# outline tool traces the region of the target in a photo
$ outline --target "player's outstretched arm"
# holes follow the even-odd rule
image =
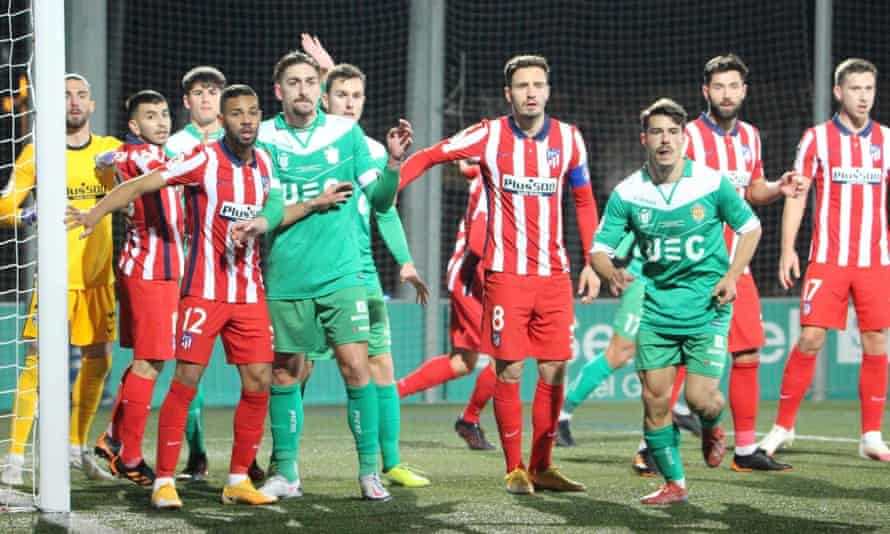
[[[781,243],[781,251],[778,276],[780,283],[785,290],[790,289],[794,284],[796,279],[800,278],[800,266],[795,244],[805,210],[807,198],[805,194],[796,198],[792,197],[786,198],[782,218]]]
[[[401,167],[398,187],[400,191],[424,174],[432,166],[446,162],[481,158],[488,136],[488,123],[484,121],[462,131],[447,139],[441,141],[433,146],[417,151],[408,158]]]
[[[768,181],[764,179],[756,180],[752,182],[746,192],[746,199],[753,205],[767,205],[783,197],[797,198],[799,196],[806,196],[811,182],[808,178],[793,170],[785,172],[779,180],[773,181]]]
[[[98,223],[105,215],[124,208],[141,195],[157,191],[164,187],[167,183],[158,170],[122,183],[118,185],[90,210],[85,212],[78,209],[71,205],[67,207],[64,221],[69,231],[83,226],[84,231],[78,238],[83,239],[90,235]]]
[[[719,304],[725,304],[733,301],[736,297],[736,283],[743,273],[753,257],[760,239],[762,230],[758,222],[754,227],[746,231],[740,235],[733,260],[727,272],[721,280],[715,286],[711,296],[717,299]]]
[[[350,198],[353,192],[353,186],[351,182],[339,182],[328,187],[323,194],[311,200],[289,205],[284,208],[284,212],[282,220],[279,226],[286,227],[316,212],[323,212],[332,209],[336,209]]]
[[[402,164],[413,141],[413,130],[410,123],[404,119],[399,119],[399,123],[388,131],[386,138],[387,151],[389,155],[386,167],[377,180],[369,187],[365,191],[374,210],[378,212],[385,212],[391,207],[398,189]]]

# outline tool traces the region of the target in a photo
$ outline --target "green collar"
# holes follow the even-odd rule
[[[684,178],[690,177],[692,174],[692,160],[688,158],[684,157],[684,165],[683,172],[679,180],[673,183],[667,196],[665,196],[664,192],[660,186],[656,184],[656,189],[662,197],[665,202],[669,205],[678,185],[682,180]],[[651,176],[648,171],[648,162],[642,166],[641,171],[644,181],[652,182]]]
[[[316,118],[310,125],[301,128],[293,127],[288,124],[287,123],[283,112],[279,112],[274,119],[274,124],[277,129],[282,130],[288,130],[294,132],[292,133],[311,131],[315,129],[316,127],[325,125],[326,121],[326,114],[321,110],[316,108]]]
[[[204,142],[204,136],[202,132],[192,123],[190,122],[182,129],[187,133],[193,137],[200,142]],[[225,130],[221,127],[208,137],[208,141],[214,141],[222,138]]]

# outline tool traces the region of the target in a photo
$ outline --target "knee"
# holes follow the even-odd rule
[[[861,332],[861,340],[864,354],[872,355],[885,354],[887,351],[887,337],[885,331],[881,330],[877,331],[869,331]]]
[[[826,334],[825,330],[820,328],[809,328],[805,327],[802,331],[798,344],[798,350],[805,354],[815,354],[819,352],[824,345]]]
[[[521,380],[523,366],[521,361],[513,362],[498,360],[496,363],[496,368],[497,379],[502,382],[513,383],[519,383]]]
[[[691,389],[687,387],[686,392],[686,401],[689,407],[692,411],[714,417],[722,411],[725,401],[723,395],[717,387],[711,387]]]
[[[607,362],[612,369],[617,369],[625,365],[635,357],[636,347],[634,343],[629,341],[620,341],[620,342],[612,344],[607,348],[606,355]]]
[[[391,357],[387,355],[380,355],[369,358],[369,370],[373,381],[378,385],[383,386],[391,384],[395,382],[394,375],[394,370]]]

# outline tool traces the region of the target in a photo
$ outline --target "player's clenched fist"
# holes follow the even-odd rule
[[[390,129],[387,134],[386,139],[387,148],[390,156],[388,164],[391,169],[398,169],[401,161],[405,158],[408,149],[413,142],[413,130],[410,123],[404,119],[399,119],[398,125]]]

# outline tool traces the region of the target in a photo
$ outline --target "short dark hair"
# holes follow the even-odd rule
[[[841,62],[836,68],[834,74],[834,82],[836,86],[841,86],[849,74],[869,72],[873,74],[877,79],[878,71],[876,66],[871,62],[867,60],[859,58],[848,58]]]
[[[361,80],[362,84],[364,85],[366,81],[366,76],[357,66],[347,63],[343,63],[337,65],[328,72],[326,81],[327,87],[327,91],[329,92],[335,81],[353,79],[357,78]]]
[[[273,78],[275,82],[280,82],[280,78],[286,69],[293,65],[300,64],[306,64],[313,68],[320,77],[321,73],[321,69],[319,63],[308,54],[298,51],[291,51],[282,56],[275,65],[273,69]]]
[[[724,72],[735,71],[739,73],[743,81],[746,81],[750,70],[740,57],[733,53],[729,53],[724,55],[720,55],[712,58],[705,64],[704,71],[704,85],[709,84],[713,75]]]
[[[220,100],[220,111],[224,110],[225,108],[226,101],[235,98],[243,96],[252,96],[258,99],[257,93],[249,86],[245,84],[235,84],[225,87],[221,93]]]
[[[214,85],[221,89],[226,86],[227,80],[220,70],[214,67],[206,65],[197,66],[186,72],[181,81],[181,85],[184,93],[190,92],[193,87],[198,84],[209,84]]]
[[[521,68],[536,67],[543,69],[549,78],[550,69],[547,60],[544,56],[536,55],[518,55],[509,59],[505,65],[504,70],[505,85],[509,87],[512,83],[512,79],[515,72]]]
[[[135,93],[128,98],[125,103],[125,109],[130,119],[133,119],[140,105],[145,104],[152,104],[167,103],[167,99],[160,93],[154,90],[146,89]]]
[[[685,126],[687,119],[687,114],[684,108],[680,104],[673,100],[668,98],[660,98],[643,110],[640,115],[640,122],[643,133],[648,129],[649,120],[652,116],[661,115],[669,117],[680,126]]]

